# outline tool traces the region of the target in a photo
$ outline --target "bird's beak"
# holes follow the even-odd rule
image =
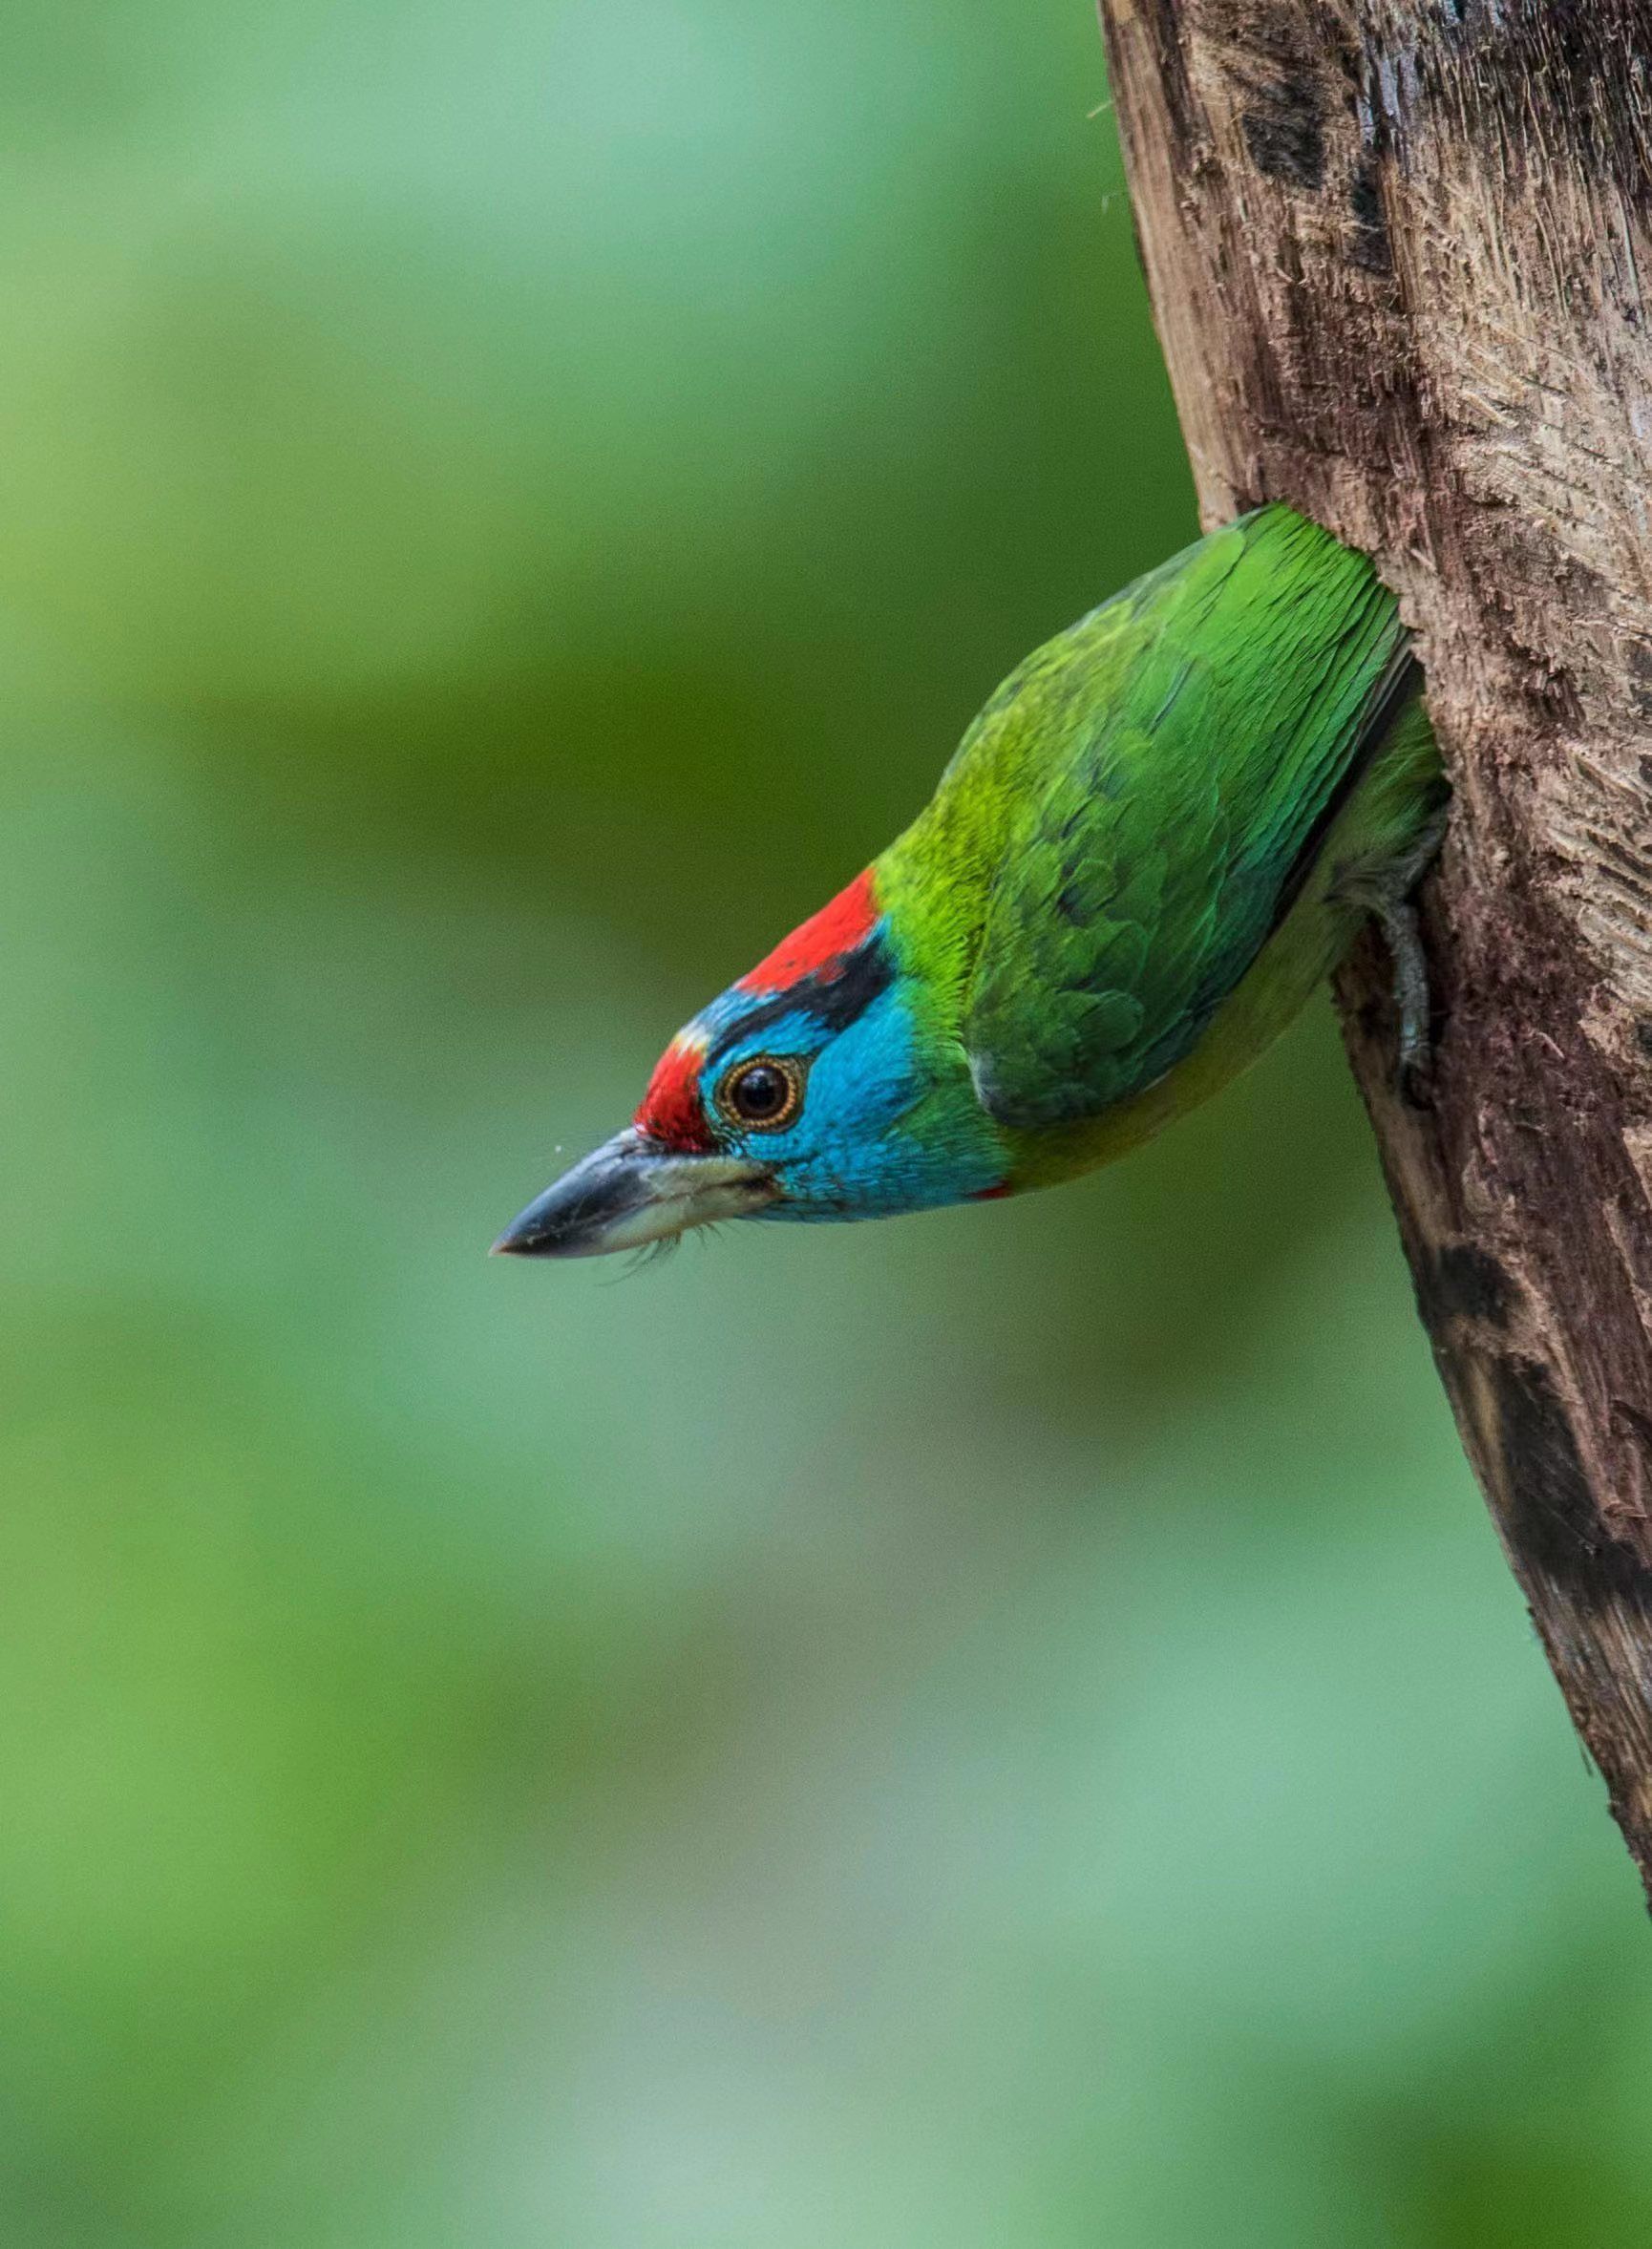
[[[518,1217],[493,1245],[493,1254],[569,1258],[594,1256],[645,1246],[707,1222],[750,1215],[774,1199],[779,1191],[770,1165],[714,1155],[675,1155],[651,1143],[636,1131],[627,1128],[575,1165]]]

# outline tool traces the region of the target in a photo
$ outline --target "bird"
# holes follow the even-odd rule
[[[851,1220],[1001,1198],[1068,1180],[1122,1156],[1244,1071],[1286,1026],[1373,918],[1385,932],[1395,970],[1401,1084],[1424,1098],[1430,1038],[1428,978],[1411,895],[1443,838],[1449,793],[1408,630],[1370,560],[1291,508],[1276,502],[1217,529],[1103,604],[1025,660],[979,712],[921,815],[872,864],[697,1014],[661,1055],[631,1124],[563,1174],[494,1243],[498,1254],[569,1258],[669,1244],[690,1228],[725,1220]]]

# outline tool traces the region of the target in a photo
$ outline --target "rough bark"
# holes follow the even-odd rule
[[[1553,1666],[1642,1876],[1652,1885],[1652,338],[1641,277],[1652,286],[1652,0],[1102,0],[1112,76],[1144,260],[1207,522],[1270,498],[1288,500],[1376,557],[1415,630],[1456,792],[1451,837],[1424,915],[1441,1019],[1432,1110],[1410,1114],[1391,1094],[1392,1028],[1377,947],[1345,976],[1342,995],[1350,1050],[1375,1125],[1425,1319],[1470,1453]]]

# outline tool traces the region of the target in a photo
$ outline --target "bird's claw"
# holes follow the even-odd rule
[[[1395,1071],[1395,1086],[1400,1099],[1407,1108],[1418,1114],[1431,1112],[1435,1098],[1435,1071],[1432,1052],[1426,1050],[1420,1053],[1401,1054]]]
[[[1416,910],[1408,898],[1390,896],[1378,902],[1374,908],[1391,957],[1395,1005],[1399,1019],[1396,1088],[1404,1104],[1414,1111],[1426,1111],[1433,1106],[1434,1079],[1430,996],[1427,962],[1421,942]]]

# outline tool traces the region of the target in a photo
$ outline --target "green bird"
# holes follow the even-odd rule
[[[495,1244],[503,1253],[576,1257],[646,1245],[719,1219],[854,1220],[1003,1196],[1065,1180],[1115,1158],[1233,1079],[1283,1029],[1374,914],[1395,958],[1402,1071],[1416,1073],[1428,1050],[1428,987],[1408,896],[1442,836],[1446,787],[1398,606],[1366,560],[1286,507],[1269,506],[1212,534],[1102,605],[1024,662],[973,723],[924,812],[866,871],[678,1032],[658,1064],[632,1124],[540,1195]]]

